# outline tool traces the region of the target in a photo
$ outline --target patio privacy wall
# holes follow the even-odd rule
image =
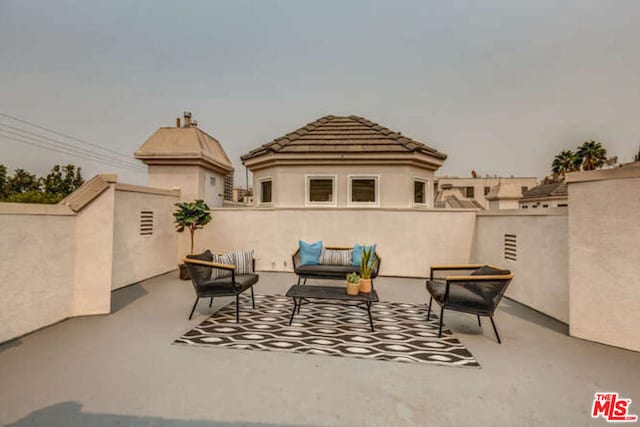
[[[209,248],[216,251],[223,251],[247,248],[254,248],[256,255],[256,266],[259,271],[292,271],[291,256],[298,246],[299,239],[309,242],[321,240],[327,246],[351,246],[356,243],[367,244],[376,243],[378,252],[382,258],[380,274],[391,276],[428,277],[430,264],[467,262],[470,257],[473,232],[475,224],[475,210],[359,209],[321,208],[249,208],[244,209],[218,209],[213,211],[213,221],[196,238],[196,246],[200,249]]]
[[[640,352],[640,161],[624,168],[569,174],[569,240],[570,332],[572,336],[634,350]]]
[[[472,263],[489,263],[509,269],[514,273],[514,278],[507,291],[506,296],[558,320],[565,323],[569,322],[568,245],[568,225],[566,208],[554,208],[536,211],[531,209],[527,210],[497,210],[478,213],[471,259]]]
[[[102,175],[89,181],[68,199],[68,204],[53,205],[0,203],[0,228],[2,235],[0,242],[0,294],[0,343],[74,316],[110,313],[112,289],[130,284],[175,269],[176,239],[170,218],[174,203],[179,200],[179,192],[118,184],[113,175]],[[152,234],[140,235],[140,220],[142,211],[155,213]]]

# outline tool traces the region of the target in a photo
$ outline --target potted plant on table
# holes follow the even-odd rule
[[[360,273],[361,277],[359,285],[359,292],[364,293],[370,293],[372,288],[371,276],[373,267],[377,261],[375,258],[372,262],[371,260],[373,249],[372,247],[364,247],[363,250],[361,262],[361,268]]]
[[[175,223],[177,232],[182,232],[187,228],[190,232],[190,254],[193,254],[194,248],[194,237],[196,229],[201,229],[212,220],[209,207],[203,200],[197,200],[193,202],[184,202],[174,204],[177,208],[173,215],[175,219]],[[187,268],[184,264],[179,264],[181,280],[190,280]]]
[[[346,275],[346,291],[348,295],[354,296],[358,295],[359,289],[360,279],[361,281],[360,277],[357,273],[353,272]]]

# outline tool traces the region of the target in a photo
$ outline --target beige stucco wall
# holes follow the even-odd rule
[[[256,251],[257,269],[272,271],[291,271],[291,254],[297,248],[299,239],[311,242],[321,240],[327,245],[343,246],[358,243],[377,243],[379,253],[382,257],[381,274],[403,276],[428,277],[430,265],[441,263],[465,263],[469,261],[476,211],[393,209],[355,209],[285,208],[271,209],[247,208],[243,209],[225,209],[213,211],[213,222],[201,231],[196,243],[198,250],[209,249],[219,251],[252,248]]]
[[[0,343],[59,321],[70,316],[72,311],[75,241],[73,237],[75,228],[75,217],[70,209],[64,206],[4,203],[0,203],[0,229],[2,233],[0,240],[0,304]]]
[[[570,314],[570,332],[573,336],[634,350],[640,350],[640,167],[634,170],[617,170],[582,173],[575,176],[576,182],[569,182],[569,272],[571,305]]]
[[[489,205],[488,210],[510,210],[519,208],[519,204],[518,200],[512,199],[500,199],[488,201]]]
[[[192,201],[198,199],[202,199],[212,208],[223,206],[224,186],[224,177],[218,173],[200,166],[149,165],[148,170],[148,186],[153,188],[170,189],[180,189],[181,201]],[[216,185],[212,186],[210,178],[215,177]]]
[[[113,239],[112,290],[176,269],[177,234],[174,227],[172,213],[174,209],[174,204],[179,201],[179,192],[162,190],[155,190],[151,188],[125,185],[118,184],[116,188],[115,197],[115,207]],[[140,235],[140,211],[153,211],[153,235]]]
[[[265,178],[271,177],[273,181],[273,207],[302,207],[309,206],[306,202],[306,176],[336,175],[336,207],[349,207],[348,194],[348,176],[355,175],[377,176],[379,184],[379,207],[394,208],[409,208],[414,206],[414,178],[427,179],[427,207],[433,207],[433,171],[408,165],[333,165],[299,165],[274,166],[254,171],[253,176],[254,199],[256,206],[260,206],[260,181]]]
[[[478,213],[472,253],[472,262],[493,264],[507,268],[515,274],[506,295],[513,299],[565,323],[569,323],[568,245],[568,224],[566,207],[534,212],[515,210],[507,210]],[[506,260],[504,256],[504,234],[515,234],[517,238],[517,261]]]
[[[110,312],[112,271],[111,267],[113,258],[113,236],[115,193],[115,184],[110,184],[108,189],[103,192],[77,213],[75,233],[75,271],[73,285],[74,290],[72,315],[105,314]]]

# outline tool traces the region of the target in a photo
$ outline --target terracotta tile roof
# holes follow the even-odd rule
[[[444,160],[446,155],[432,148],[371,121],[359,116],[339,116],[327,115],[296,130],[259,147],[242,156],[243,161],[271,153],[359,153],[384,152],[388,153],[419,152]]]
[[[522,199],[533,199],[549,197],[568,197],[567,183],[563,182],[564,183],[554,183],[542,184],[532,188],[524,192]]]

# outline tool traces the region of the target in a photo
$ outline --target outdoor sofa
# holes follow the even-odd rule
[[[298,276],[298,285],[303,278],[305,284],[308,278],[327,279],[345,279],[347,274],[354,272],[360,274],[360,266],[348,265],[321,264],[313,265],[300,265],[300,248],[298,248],[292,255],[292,263],[295,274]],[[376,252],[374,252],[375,261],[371,273],[372,280],[377,277],[379,272],[381,261],[380,255]],[[324,249],[338,251],[352,251],[354,247],[340,246],[325,246]]]

